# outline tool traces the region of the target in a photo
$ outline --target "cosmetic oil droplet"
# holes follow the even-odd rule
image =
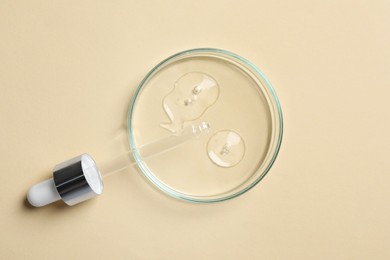
[[[215,103],[219,96],[219,87],[215,79],[208,75],[200,72],[191,72],[184,75],[177,80],[174,85],[174,89],[163,98],[163,107],[165,112],[169,118],[171,122],[159,124],[160,126],[174,133],[180,132],[183,128],[184,121],[192,121],[197,119],[203,115],[207,109]]]
[[[243,159],[245,152],[245,144],[241,136],[237,133],[231,130],[223,130],[214,134],[210,139],[207,146],[208,154],[209,157],[212,162],[221,167],[226,167],[224,168],[232,167],[236,165]]]

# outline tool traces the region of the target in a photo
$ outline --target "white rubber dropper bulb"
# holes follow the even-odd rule
[[[58,192],[55,185],[53,178],[44,181],[36,184],[31,187],[28,192],[27,197],[28,200],[31,205],[35,207],[41,207],[52,203],[57,201],[61,199],[61,197]]]

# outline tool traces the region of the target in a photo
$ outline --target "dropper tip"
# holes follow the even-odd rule
[[[209,131],[210,129],[210,124],[207,122],[202,122],[200,125],[201,129],[205,131]]]
[[[208,134],[210,130],[210,124],[207,122],[202,122],[198,125],[193,125],[192,127],[193,133],[197,135],[202,134]]]

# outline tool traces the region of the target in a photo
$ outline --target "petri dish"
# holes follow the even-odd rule
[[[193,202],[206,203],[222,201],[236,197],[254,187],[269,171],[277,156],[281,144],[283,129],[282,111],[276,94],[270,83],[259,69],[249,61],[233,53],[218,49],[201,48],[189,50],[178,53],[164,60],[152,69],[142,81],[135,92],[128,116],[128,137],[133,156],[141,172],[152,184],[165,193],[175,198]],[[181,137],[182,131],[192,125],[202,125],[205,121],[209,126],[208,133],[192,138],[178,146],[152,156],[145,156],[138,147],[172,136]]]

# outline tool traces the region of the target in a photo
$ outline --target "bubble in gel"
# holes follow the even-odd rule
[[[211,137],[207,145],[208,155],[211,161],[217,165],[225,168],[232,167],[236,165],[241,161],[244,156],[245,152],[245,144],[241,136],[237,133],[231,130],[224,130],[216,133]]]
[[[160,126],[174,133],[180,132],[183,128],[184,121],[190,121],[195,120],[201,116],[205,111],[217,101],[219,94],[219,87],[216,81],[210,76],[206,74],[198,72],[192,72],[184,75],[175,82],[173,90],[164,97],[163,102],[163,107],[171,122],[169,123],[162,123]]]

